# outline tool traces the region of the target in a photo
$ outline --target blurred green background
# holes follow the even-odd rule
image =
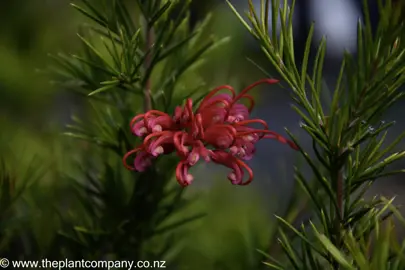
[[[18,1],[0,1],[0,22],[3,26],[0,30],[0,155],[5,164],[1,167],[3,179],[3,201],[7,194],[4,190],[8,188],[19,190],[22,186],[27,186],[11,213],[4,209],[1,221],[8,225],[15,218],[27,223],[32,229],[34,235],[22,228],[19,234],[29,242],[32,237],[37,240],[39,250],[31,250],[32,259],[49,249],[53,238],[60,226],[57,215],[53,210],[64,204],[72,204],[66,178],[61,179],[57,171],[66,171],[74,175],[73,161],[77,161],[75,149],[88,147],[87,144],[71,140],[61,135],[64,125],[69,122],[71,113],[84,110],[81,100],[52,82],[53,78],[47,71],[51,63],[48,55],[60,52],[75,53],[80,44],[76,34],[81,24],[86,22],[82,15],[69,6],[69,1],[61,0],[18,0]],[[261,256],[256,249],[267,249],[273,227],[267,211],[276,209],[258,197],[254,189],[237,189],[231,186],[226,181],[220,180],[218,185],[202,190],[198,185],[190,188],[187,192],[190,197],[199,196],[197,204],[191,208],[190,212],[201,211],[208,213],[206,217],[184,228],[184,233],[188,235],[182,239],[181,259],[174,259],[179,269],[245,269],[260,268]],[[215,15],[212,31],[220,36],[232,34],[234,38],[231,43],[221,50],[210,55],[204,72],[205,79],[215,84],[232,83],[233,78],[238,78],[237,83],[244,84],[260,77],[258,73],[245,68],[246,62],[240,64],[236,58],[244,50],[240,28],[236,27],[236,19],[219,12]],[[207,1],[204,6],[194,5],[197,17],[205,15],[203,11],[212,8]],[[0,244],[7,245],[7,238],[14,233],[4,230]],[[8,252],[14,252],[23,247],[8,247]],[[27,205],[34,205],[36,210],[27,212]],[[25,258],[30,252],[25,250]]]

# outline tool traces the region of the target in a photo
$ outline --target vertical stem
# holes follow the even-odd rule
[[[150,75],[149,73],[145,86],[143,90],[144,101],[143,108],[145,112],[150,110],[152,109],[151,88],[151,84]],[[145,51],[151,50],[150,49],[153,43],[153,28],[148,26],[146,30],[146,47]],[[149,51],[146,56],[144,64],[145,68],[145,70],[149,70],[151,63],[151,55],[150,51]]]
[[[341,234],[341,224],[343,217],[343,174],[342,169],[339,169],[336,176],[336,189],[337,211],[338,211],[335,216],[335,222],[336,242],[335,244],[339,249],[342,243]]]
[[[334,223],[335,229],[335,239],[334,243],[337,248],[340,248],[342,243],[341,234],[341,224],[343,217],[343,173],[342,168],[339,168],[335,173],[335,185],[336,191],[335,189],[336,195],[337,211],[335,215],[335,225]],[[333,269],[337,270],[341,268],[338,262],[335,262],[334,266],[333,264]]]
[[[336,187],[337,203],[338,208],[339,212],[337,216],[338,220],[339,218],[339,222],[342,220],[343,216],[343,174],[342,170],[340,170],[338,171]]]

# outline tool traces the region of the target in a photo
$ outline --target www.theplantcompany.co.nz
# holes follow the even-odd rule
[[[98,261],[84,260],[53,260],[43,259],[34,261],[28,260],[9,260],[5,258],[0,258],[0,268],[8,268],[17,269],[26,268],[30,269],[35,268],[42,268],[47,269],[51,268],[60,269],[72,268],[74,269],[87,268],[92,269],[96,268],[107,269],[125,269],[129,270],[136,269],[153,269],[166,268],[166,261],[130,261],[124,260],[118,261],[110,260],[112,261],[102,260]]]

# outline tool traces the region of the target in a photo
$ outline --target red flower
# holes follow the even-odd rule
[[[144,114],[139,115],[133,118],[131,122],[131,128],[134,135],[141,137],[150,134],[154,132],[158,132],[164,130],[176,129],[175,123],[172,119],[172,117],[167,114],[157,110],[151,110]]]
[[[232,184],[239,185],[246,185],[250,183],[253,179],[253,173],[249,166],[248,166],[243,162],[230,153],[225,151],[219,150],[214,150],[212,153],[212,159],[215,163],[223,165],[233,170],[232,171],[232,172],[228,174],[228,178],[231,182]],[[243,168],[244,170],[245,168],[249,175],[248,181],[244,182],[243,183],[244,172]]]
[[[227,85],[218,87],[207,94],[194,111],[192,99],[187,99],[185,105],[176,107],[173,117],[161,111],[152,110],[133,118],[130,125],[134,135],[144,138],[142,145],[130,151],[124,156],[123,161],[126,168],[142,172],[148,167],[152,165],[152,160],[159,156],[175,152],[180,159],[176,169],[176,177],[181,186],[188,186],[195,178],[189,173],[189,169],[202,159],[207,162],[211,161],[229,168],[233,171],[227,176],[233,185],[248,185],[253,179],[253,171],[241,160],[249,160],[253,157],[256,150],[255,145],[261,139],[274,139],[286,144],[297,150],[297,146],[291,141],[274,132],[269,130],[266,121],[259,119],[250,119],[250,113],[254,106],[254,98],[247,93],[256,86],[263,83],[274,84],[279,81],[271,79],[265,79],[250,85],[237,95],[232,87]],[[132,167],[127,164],[128,156],[136,155]],[[263,127],[259,129],[248,126],[252,124],[259,124]],[[243,99],[249,101],[248,105],[239,102]],[[248,180],[244,181],[245,170],[248,175]],[[229,93],[217,93],[226,89]]]

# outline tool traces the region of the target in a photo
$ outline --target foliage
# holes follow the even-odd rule
[[[129,121],[134,115],[152,107],[169,113],[187,97],[200,98],[207,91],[201,70],[212,52],[230,39],[214,39],[209,31],[211,15],[191,29],[189,25],[189,0],[185,6],[183,1],[97,1],[81,0],[71,6],[89,21],[79,32],[80,50],[69,47],[69,54],[51,55],[53,62],[48,71],[53,77],[56,86],[76,95],[85,109],[76,113],[64,136],[54,137],[53,132],[35,134],[34,130],[7,127],[2,134],[1,147],[5,164],[0,168],[2,188],[1,231],[1,256],[11,259],[62,259],[167,260],[170,266],[187,267],[202,259],[207,267],[252,268],[260,267],[262,255],[256,252],[256,248],[269,248],[268,222],[268,218],[256,217],[247,225],[249,229],[237,227],[230,233],[226,228],[251,219],[263,204],[260,202],[249,204],[249,210],[212,206],[209,201],[221,198],[220,204],[229,204],[231,192],[222,190],[211,199],[197,201],[194,195],[189,196],[173,182],[174,159],[170,157],[161,160],[150,170],[144,173],[131,173],[124,168],[121,161],[122,155],[140,141],[130,136]],[[220,235],[209,235],[213,240],[226,235],[231,241],[220,244],[225,251],[239,245],[235,252],[238,263],[233,263],[233,257],[222,256],[220,252],[211,253],[201,247],[194,246],[191,239],[202,241],[206,226],[215,227],[220,221],[224,228]],[[195,221],[212,209],[216,210],[216,217]],[[189,250],[195,251],[188,258],[180,256]],[[225,222],[222,218],[224,212],[232,213]],[[215,248],[217,242],[208,241],[208,245]],[[246,238],[242,231],[248,231],[252,237]]]
[[[93,158],[82,162],[83,179],[70,179],[77,182],[84,213],[75,214],[86,217],[81,223],[72,225],[72,220],[78,220],[75,216],[62,216],[65,228],[62,233],[64,237],[61,241],[67,241],[78,246],[77,253],[68,253],[76,250],[69,249],[65,255],[69,257],[104,258],[109,255],[113,258],[164,258],[164,254],[175,247],[175,235],[171,235],[168,239],[154,242],[154,238],[201,216],[201,213],[195,213],[191,216],[180,220],[175,220],[175,214],[189,204],[182,196],[183,190],[171,187],[174,164],[170,158],[160,161],[153,169],[141,174],[131,174],[125,171],[120,160],[124,153],[133,143],[127,126],[134,113],[154,108],[169,110],[173,108],[173,104],[184,98],[184,94],[178,93],[177,89],[188,85],[180,79],[185,72],[194,72],[200,56],[218,44],[212,40],[202,41],[202,27],[193,32],[188,29],[188,5],[177,1],[137,1],[136,14],[128,14],[128,8],[120,1],[113,1],[105,7],[98,8],[89,1],[82,1],[82,5],[71,5],[94,22],[90,26],[90,33],[84,30],[78,35],[84,44],[83,54],[68,56],[61,54],[53,58],[62,69],[58,69],[61,81],[76,85],[72,90],[81,95],[87,96],[92,106],[91,116],[86,120],[75,117],[75,123],[66,135],[93,143],[99,147],[89,152],[102,159]],[[139,17],[143,17],[138,23],[134,20]],[[101,41],[92,37],[101,37]]]
[[[383,113],[404,95],[399,89],[405,82],[404,5],[398,1],[379,1],[380,20],[377,29],[372,29],[368,12],[368,1],[364,0],[364,19],[358,22],[358,49],[356,54],[344,54],[338,79],[331,95],[324,87],[323,75],[326,50],[326,38],[322,39],[315,50],[312,45],[315,25],[311,26],[302,58],[296,53],[292,23],[295,1],[289,6],[286,0],[280,9],[280,0],[262,0],[259,14],[250,0],[247,20],[228,2],[236,17],[256,40],[284,86],[290,88],[294,111],[302,118],[301,127],[312,139],[312,145],[307,146],[287,130],[312,174],[308,176],[302,167],[293,170],[297,186],[285,211],[277,211],[276,219],[268,220],[264,203],[245,189],[234,189],[228,185],[210,188],[208,192],[179,187],[174,179],[177,157],[169,156],[161,158],[148,171],[134,173],[125,169],[121,160],[125,153],[142,142],[130,134],[130,120],[136,115],[153,108],[170,114],[189,97],[197,102],[212,88],[220,67],[209,59],[225,60],[235,48],[229,37],[221,39],[211,36],[212,18],[210,14],[195,26],[189,11],[199,1],[161,0],[107,1],[79,0],[70,5],[88,22],[78,30],[79,51],[68,45],[69,52],[50,56],[53,62],[48,71],[59,87],[79,97],[84,109],[75,113],[63,136],[56,137],[45,132],[37,136],[32,128],[21,127],[17,130],[6,127],[4,119],[0,119],[3,127],[0,140],[0,255],[9,259],[132,260],[167,260],[170,269],[260,269],[269,267],[277,269],[403,269],[405,265],[405,243],[397,236],[398,225],[405,225],[405,221],[394,204],[394,199],[381,197],[365,200],[364,195],[375,180],[405,172],[391,169],[391,164],[404,158],[405,152],[396,150],[405,133],[390,142],[387,131],[395,123],[382,121]],[[43,77],[32,83],[35,74],[18,81],[24,88],[41,88]],[[14,69],[7,67],[0,77],[9,78]],[[232,73],[242,61],[232,58]],[[239,79],[239,74],[233,73],[226,80]],[[15,106],[5,99],[3,108]],[[273,77],[256,64],[268,78]],[[273,200],[285,200],[283,194]],[[21,50],[26,53],[28,49],[25,43]],[[43,58],[40,53],[29,58]],[[282,31],[275,31],[279,23]],[[8,34],[19,35],[17,30]],[[2,56],[10,55],[6,49]],[[309,212],[309,218],[302,217]]]
[[[300,152],[313,172],[313,181],[308,181],[299,169],[295,169],[295,177],[310,199],[314,214],[309,223],[296,228],[283,218],[279,218],[284,228],[280,229],[280,244],[287,258],[284,262],[271,258],[268,266],[278,269],[401,269],[403,261],[400,249],[392,250],[393,256],[388,256],[392,226],[382,230],[380,223],[394,212],[387,210],[391,203],[378,197],[368,202],[363,199],[364,193],[373,182],[383,177],[405,172],[405,170],[392,171],[388,169],[390,164],[405,157],[405,151],[392,152],[405,133],[387,146],[384,142],[387,131],[394,123],[381,121],[382,114],[404,95],[398,88],[405,83],[404,46],[404,9],[391,1],[379,1],[380,20],[376,32],[372,31],[368,10],[368,1],[363,1],[364,9],[364,20],[358,22],[358,46],[356,55],[345,53],[334,92],[329,104],[322,104],[321,100],[326,96],[322,78],[326,44],[326,38],[322,39],[317,48],[311,71],[309,64],[314,25],[310,29],[302,61],[296,60],[295,56],[292,21],[295,1],[289,6],[286,0],[282,9],[279,0],[262,0],[260,15],[255,12],[253,2],[249,0],[249,10],[246,21],[228,1],[231,8],[252,36],[256,38],[267,58],[292,91],[293,108],[302,118],[301,128],[312,138],[312,148],[316,158],[311,158],[307,149],[290,133],[291,138],[300,146]],[[298,238],[298,243],[286,235],[285,229],[293,231]],[[374,245],[375,253],[368,251],[373,234],[377,236]],[[277,34],[277,21],[281,21],[281,33]],[[272,13],[270,22],[269,13],[270,8]]]

